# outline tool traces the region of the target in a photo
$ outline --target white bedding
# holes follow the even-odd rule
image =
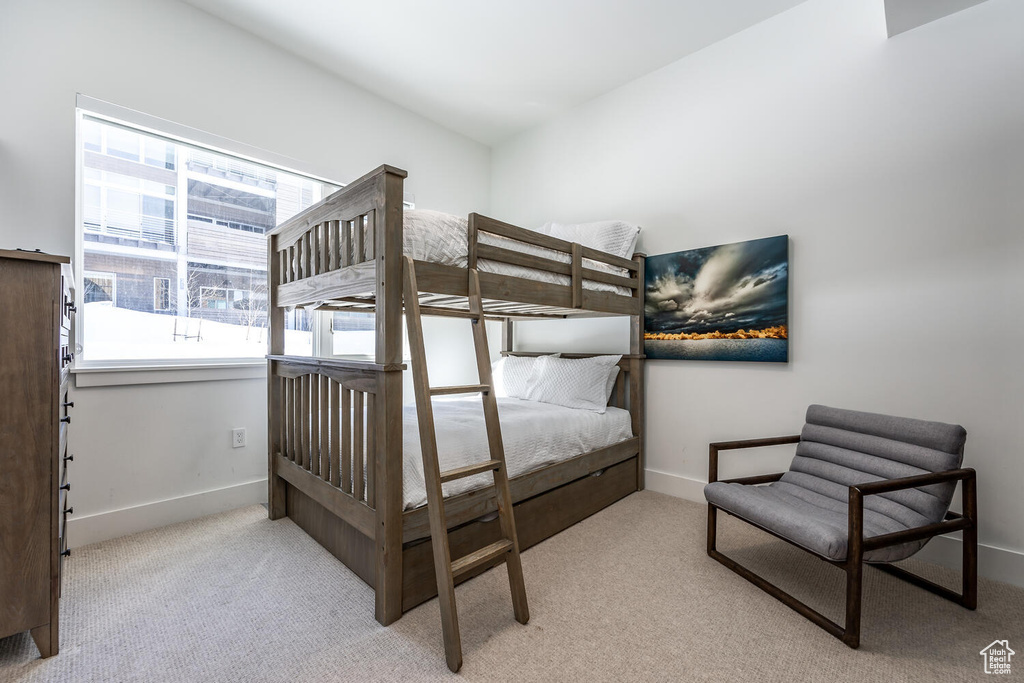
[[[404,211],[403,230],[403,253],[415,259],[463,268],[468,266],[468,218],[423,209]],[[570,276],[481,259],[477,264],[480,271],[524,278],[568,286],[571,282]],[[570,259],[569,255],[515,241],[487,235],[480,235],[481,242],[568,263]],[[631,291],[626,288],[584,279],[583,287],[589,290],[605,291],[628,296]],[[623,270],[599,263],[586,261],[585,266],[618,274],[625,274]]]
[[[498,398],[498,408],[508,473],[511,478],[632,437],[629,411],[609,406],[605,414],[513,398]],[[440,469],[444,471],[490,459],[480,396],[433,400]],[[415,405],[404,409],[403,439],[404,451],[404,502],[407,510],[427,503]],[[446,497],[491,485],[493,478],[490,472],[444,484],[443,491]]]

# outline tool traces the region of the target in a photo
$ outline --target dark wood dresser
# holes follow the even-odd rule
[[[57,655],[59,643],[59,602],[63,559],[66,555],[66,517],[72,512],[68,504],[68,464],[72,459],[67,447],[72,405],[68,396],[68,380],[74,345],[71,330],[75,307],[69,258],[34,252],[0,250],[0,638],[29,630],[43,657]]]

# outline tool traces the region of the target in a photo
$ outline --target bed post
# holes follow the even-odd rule
[[[637,253],[632,256],[637,265],[637,275],[639,287],[637,291],[638,301],[638,312],[631,317],[630,334],[630,352],[634,357],[630,362],[630,410],[632,421],[632,429],[635,436],[639,437],[639,454],[637,460],[637,490],[643,490],[645,486],[645,464],[644,403],[645,399],[644,380],[644,328],[645,260],[645,255]]]
[[[504,353],[510,353],[514,351],[514,324],[512,319],[506,317],[502,319],[502,340],[501,351]]]
[[[375,431],[376,439],[376,466],[375,619],[383,625],[392,623],[402,616],[402,509],[403,505],[402,376],[402,309],[403,272],[402,263],[403,180],[407,174],[399,169],[384,167],[379,175],[374,221],[376,273],[376,318],[376,364],[391,366],[379,374]]]
[[[268,516],[272,521],[286,516],[286,486],[284,480],[278,476],[276,470],[275,455],[281,448],[281,383],[274,373],[274,360],[267,359],[268,400]],[[277,285],[281,282],[280,261],[277,252],[277,235],[271,235],[267,241],[268,255],[267,283],[268,299],[267,319],[268,331],[268,354],[279,355],[284,353],[284,313],[277,303]]]

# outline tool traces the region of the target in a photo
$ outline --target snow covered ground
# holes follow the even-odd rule
[[[84,328],[83,360],[90,361],[128,360],[263,358],[267,352],[266,329],[190,318],[141,312],[114,307],[110,302],[94,302],[85,305],[84,315],[79,318]],[[312,355],[312,336],[310,332],[286,330],[286,353],[293,355]],[[175,330],[180,335],[200,338],[175,337]]]

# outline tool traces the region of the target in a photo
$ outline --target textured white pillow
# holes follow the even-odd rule
[[[526,398],[528,387],[528,381],[538,357],[514,356],[505,356],[492,364],[492,373],[495,395],[499,397],[505,397]],[[558,353],[549,357],[559,357]]]
[[[610,355],[579,359],[570,359],[551,357],[539,357],[527,381],[528,388],[525,399],[605,413],[609,396],[608,383],[612,369],[622,358],[618,355]]]
[[[609,373],[606,388],[605,403],[606,407],[610,401],[612,393],[614,389],[615,382],[620,372],[618,365],[615,365]]]
[[[593,223],[575,224],[547,223],[538,231],[550,236],[573,242],[628,259],[632,259],[640,230],[639,226],[621,221],[602,221]]]

